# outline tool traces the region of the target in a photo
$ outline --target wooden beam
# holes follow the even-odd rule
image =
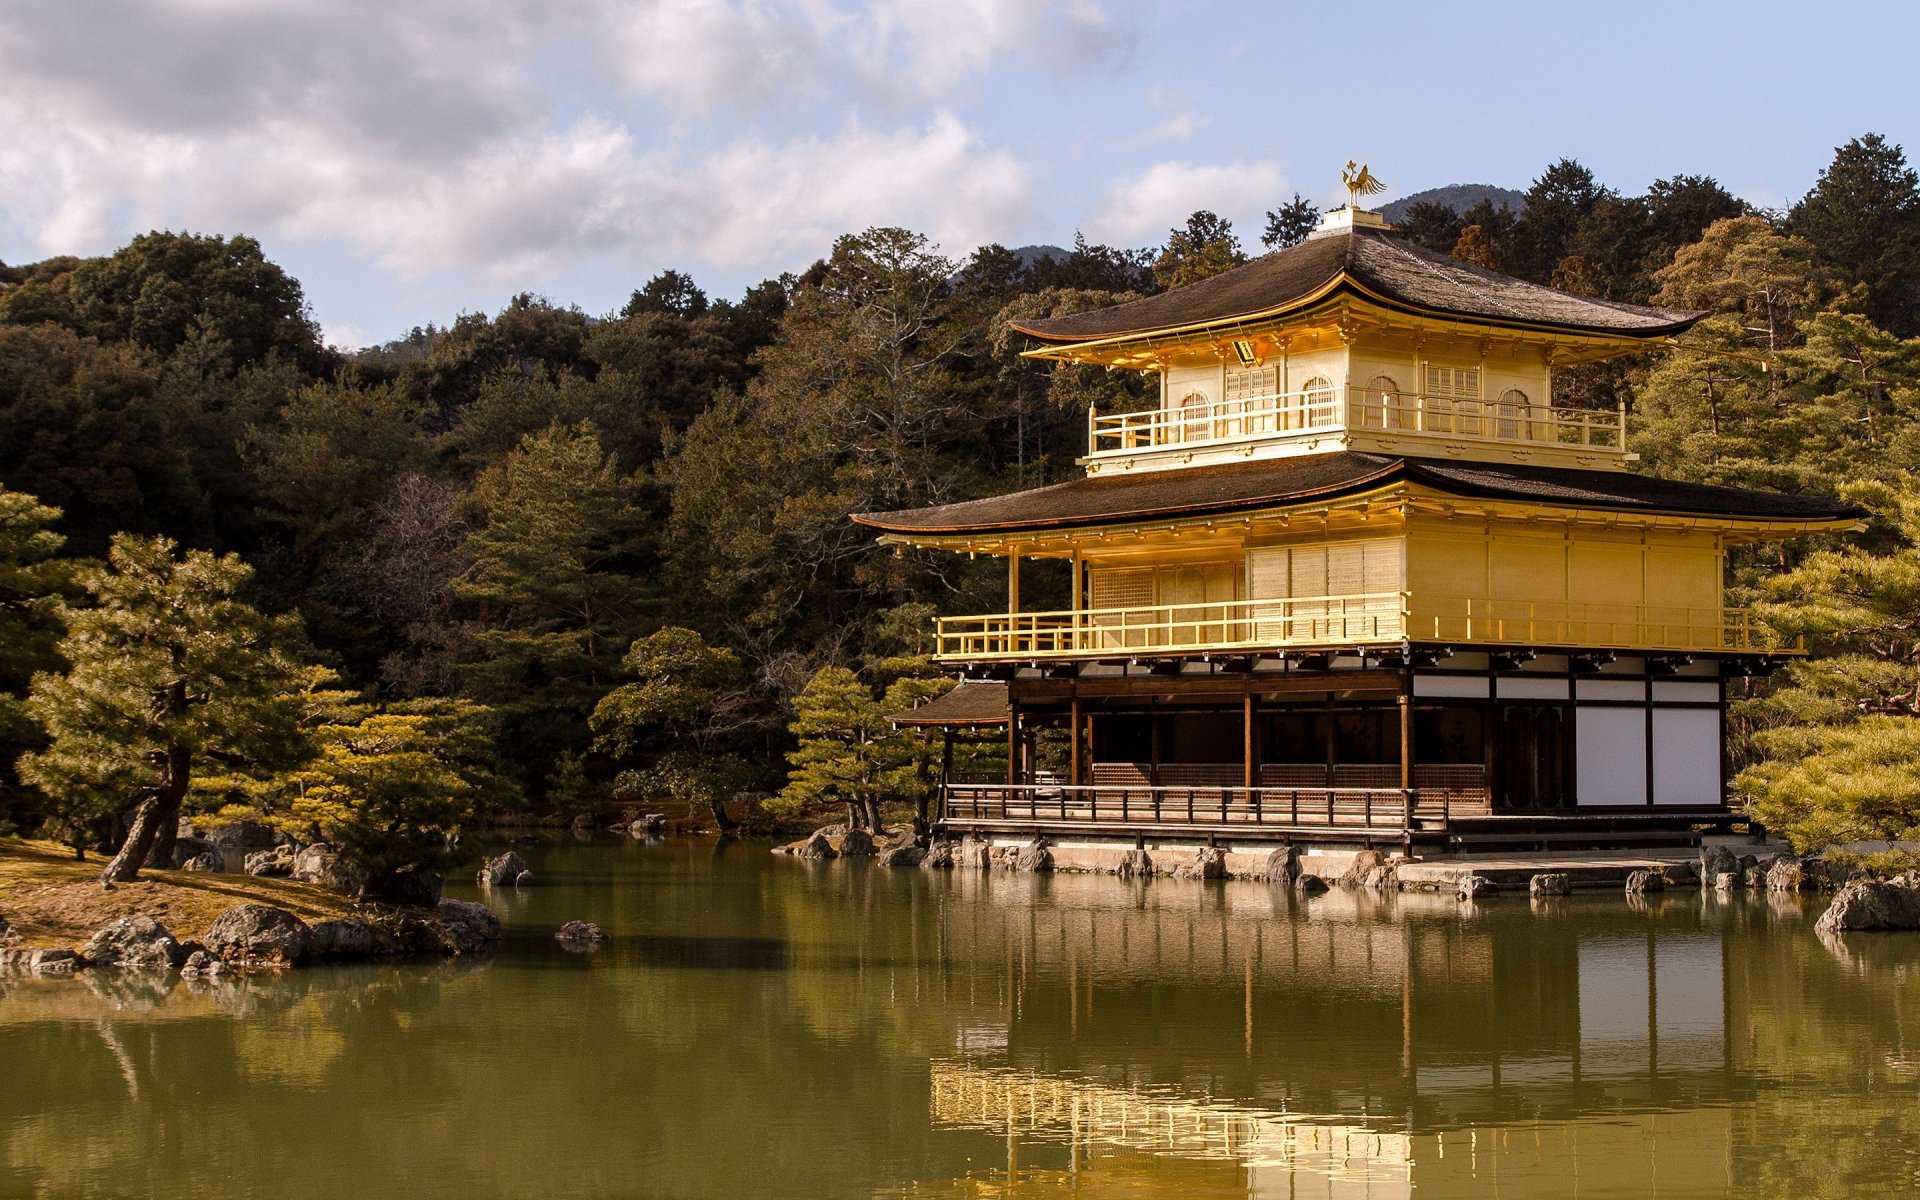
[[[1243,708],[1243,787],[1251,789],[1257,786],[1256,705],[1254,695],[1250,692],[1244,697]]]

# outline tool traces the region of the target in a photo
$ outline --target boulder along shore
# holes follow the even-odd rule
[[[0,971],[59,974],[86,969],[181,971],[190,976],[398,956],[425,957],[484,954],[501,939],[501,922],[486,905],[439,898],[437,885],[415,905],[360,903],[320,882],[268,874],[229,874],[210,869],[144,870],[141,879],[104,888],[97,879],[99,863],[76,861],[68,848],[49,842],[0,838]]]

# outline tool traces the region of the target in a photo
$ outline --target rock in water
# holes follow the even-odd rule
[[[805,859],[822,860],[836,858],[837,854],[830,840],[823,834],[816,832],[807,838],[794,852],[795,856]]]
[[[308,958],[312,945],[313,931],[296,916],[283,910],[260,904],[243,904],[222,914],[209,928],[204,939],[208,951],[224,960],[291,965]]]
[[[1114,872],[1120,878],[1151,878],[1155,869],[1152,859],[1145,849],[1137,848],[1126,851]]]
[[[882,852],[876,859],[878,865],[889,867],[910,867],[922,865],[929,853],[917,845],[909,843],[890,847]]]
[[[1011,865],[1016,870],[1037,873],[1051,872],[1054,868],[1053,859],[1049,849],[1041,839],[1037,838],[1021,848],[1013,855]]]
[[[1220,848],[1211,846],[1201,846],[1196,849],[1191,860],[1176,867],[1174,874],[1176,878],[1195,880],[1214,880],[1226,878],[1225,854]]]
[[[849,829],[839,840],[837,851],[841,857],[866,857],[874,855],[876,850],[873,838],[863,829]]]
[[[1629,896],[1640,896],[1646,893],[1664,891],[1668,882],[1663,873],[1652,870],[1641,869],[1630,872],[1625,882],[1625,893]]]
[[[1337,881],[1339,886],[1347,888],[1357,888],[1363,886],[1368,874],[1376,868],[1385,864],[1385,859],[1378,851],[1364,850],[1355,854],[1349,866],[1339,877]]]
[[[1571,892],[1571,880],[1565,873],[1542,873],[1533,876],[1529,883],[1529,895],[1535,898],[1568,896]]]
[[[951,869],[956,865],[954,844],[946,839],[932,842],[921,863],[922,869]]]
[[[1844,885],[1816,924],[1816,932],[1829,934],[1857,931],[1912,930],[1920,929],[1920,882],[1909,874],[1892,880],[1856,880]]]
[[[442,899],[436,909],[445,930],[445,942],[447,950],[458,955],[470,955],[490,950],[502,937],[502,927],[498,918],[487,906],[465,901]]]
[[[1456,890],[1457,898],[1462,901],[1474,901],[1497,896],[1499,889],[1492,879],[1474,874],[1470,874],[1459,880]]]
[[[1810,881],[1800,859],[1790,854],[1779,854],[1765,867],[1764,886],[1768,892],[1794,893],[1809,889]]]
[[[1383,894],[1399,890],[1396,865],[1388,861],[1370,869],[1362,879],[1359,886],[1363,889]]]
[[[316,922],[312,927],[311,957],[317,959],[354,960],[372,957],[375,952],[376,940],[375,932],[371,924],[359,918]]]
[[[1308,896],[1321,894],[1330,890],[1330,886],[1326,879],[1318,875],[1307,873],[1302,873],[1295,878],[1293,885],[1294,891],[1303,896]]]
[[[215,958],[202,948],[193,952],[181,967],[182,977],[190,978],[221,973],[223,965],[219,959]]]
[[[1698,883],[1700,878],[1696,869],[1689,863],[1663,865],[1656,870],[1667,886],[1676,887]]]
[[[1287,846],[1271,851],[1268,857],[1265,870],[1265,876],[1268,882],[1287,885],[1300,876],[1299,856],[1297,847]]]
[[[186,860],[181,869],[188,872],[213,873],[220,873],[223,869],[219,860],[212,855],[204,854]]]
[[[608,936],[602,928],[590,922],[574,920],[562,925],[554,937],[567,949],[577,951],[586,951],[598,948],[601,943],[608,940]]]
[[[147,916],[117,918],[96,932],[81,952],[81,956],[89,966],[164,971],[179,965],[186,956],[182,947],[161,923]]]
[[[509,851],[488,861],[477,874],[477,883],[483,887],[509,886],[515,883],[521,875],[528,872],[528,866],[517,852]]]
[[[441,898],[444,881],[436,872],[408,867],[395,872],[382,889],[381,898],[389,903],[407,907],[431,909],[436,906]]]
[[[1698,875],[1704,885],[1711,887],[1718,875],[1729,873],[1738,873],[1740,866],[1738,859],[1725,847],[1708,845],[1700,848]]]
[[[959,867],[985,870],[990,869],[993,864],[992,845],[976,838],[961,843],[957,852],[957,862]]]

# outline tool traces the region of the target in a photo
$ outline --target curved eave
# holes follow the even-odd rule
[[[1867,514],[1856,506],[1838,506],[1828,512],[1792,513],[1719,512],[1654,503],[1635,503],[1603,496],[1531,497],[1444,476],[1417,463],[1401,460],[1367,473],[1319,487],[1281,493],[1167,505],[1149,505],[1092,514],[1045,518],[918,525],[885,520],[894,514],[854,514],[854,522],[881,531],[883,544],[957,548],[968,541],[1124,530],[1146,523],[1169,525],[1287,510],[1335,501],[1367,503],[1398,494],[1405,499],[1473,503],[1535,516],[1563,512],[1612,514],[1625,521],[1656,521],[1715,527],[1758,541],[1859,528]]]
[[[1389,464],[1369,474],[1320,487],[1273,496],[1196,502],[1183,505],[1153,506],[1089,516],[1014,522],[986,522],[940,526],[890,524],[881,519],[894,514],[852,514],[853,522],[894,535],[894,540],[952,535],[1047,532],[1116,526],[1147,520],[1159,521],[1284,507],[1352,496],[1384,483],[1402,470],[1403,464]]]
[[[1053,334],[1011,321],[1008,328],[1048,345],[1023,352],[1024,357],[1044,358],[1070,350],[1077,354],[1128,347],[1135,344],[1174,340],[1187,341],[1305,314],[1346,292],[1384,310],[1421,318],[1466,322],[1475,326],[1545,335],[1574,336],[1609,341],[1627,347],[1684,333],[1707,314],[1693,311],[1677,321],[1633,330],[1498,317],[1410,303],[1370,288],[1344,269],[1308,293],[1277,306],[1180,325],[1141,328],[1108,335],[1082,336]]]

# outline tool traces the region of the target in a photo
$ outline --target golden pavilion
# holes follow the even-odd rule
[[[1724,600],[1730,547],[1851,527],[1861,513],[1834,500],[1669,481],[1633,471],[1626,411],[1556,403],[1556,370],[1664,347],[1702,314],[1615,303],[1549,289],[1440,255],[1399,236],[1380,215],[1350,206],[1330,212],[1306,241],[1189,286],[1100,310],[1017,325],[1038,358],[1152,373],[1159,402],[1142,412],[1090,413],[1083,478],[999,497],[854,517],[891,545],[1004,557],[1008,581],[1006,611],[937,619],[937,655],[966,681],[904,722],[1006,736],[1007,777],[943,781],[942,827],[992,836],[1466,848],[1477,844],[1582,845],[1685,841],[1730,820],[1723,733],[1728,680],[1766,671],[1792,651]],[[1056,612],[1021,605],[1022,563],[1066,563],[1071,602]]]

